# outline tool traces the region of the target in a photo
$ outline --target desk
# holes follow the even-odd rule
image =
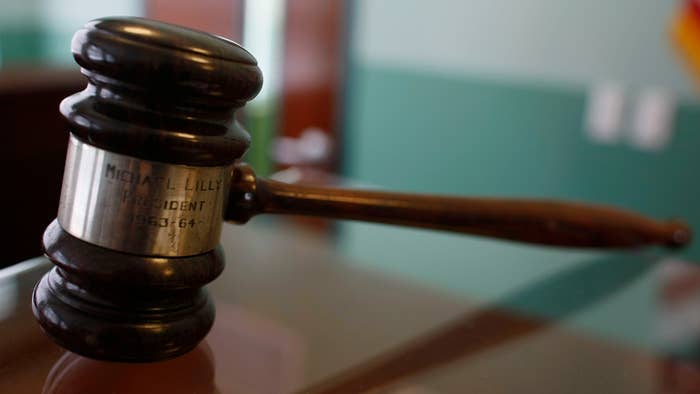
[[[700,370],[691,362],[661,351],[626,344],[558,324],[557,316],[537,316],[526,313],[531,294],[523,293],[515,303],[489,306],[431,289],[359,266],[339,254],[330,238],[277,222],[240,227],[225,225],[222,240],[227,258],[227,270],[209,288],[217,303],[217,320],[209,336],[195,351],[174,360],[146,365],[106,363],[89,360],[61,350],[44,336],[31,316],[30,297],[33,285],[51,265],[43,258],[31,259],[0,272],[0,393],[138,392],[146,393],[286,393],[313,388],[313,392],[357,392],[381,385],[380,393],[633,393],[686,392],[700,388]],[[685,272],[664,294],[669,306],[694,302],[700,270],[683,265],[673,268]],[[385,354],[405,345],[419,350],[396,361]],[[692,341],[678,352],[692,359]],[[662,314],[670,325],[678,316],[671,312]],[[603,297],[616,290],[610,289],[590,296]]]

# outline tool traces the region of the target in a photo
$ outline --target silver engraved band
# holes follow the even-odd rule
[[[151,256],[188,256],[203,253],[213,249],[218,244],[233,166],[196,167],[149,161],[107,151],[84,143],[71,134],[66,161],[58,217],[61,227],[70,234],[84,241],[121,252]]]

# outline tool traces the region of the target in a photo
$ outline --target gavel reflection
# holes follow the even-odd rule
[[[690,230],[680,222],[660,222],[616,209],[561,202],[443,197],[292,185],[257,178],[251,168],[239,162],[251,142],[248,134],[235,120],[235,112],[259,92],[263,79],[254,57],[232,41],[175,26],[139,18],[108,18],[91,21],[74,35],[71,50],[89,84],[85,90],[65,99],[59,107],[71,130],[58,218],[48,226],[43,238],[44,251],[56,266],[36,287],[33,302],[34,315],[50,337],[72,351],[93,358],[124,361],[153,361],[174,357],[193,349],[208,332],[214,320],[214,305],[203,286],[217,277],[224,268],[224,258],[218,244],[222,221],[244,223],[254,215],[266,213],[304,215],[385,223],[465,233],[554,246],[612,248],[632,248],[650,245],[681,246],[690,241]]]
[[[204,342],[184,356],[158,363],[141,364],[108,362],[89,359],[67,351],[53,366],[44,384],[42,394],[97,393],[105,392],[122,393],[141,393],[164,394],[189,392],[207,394],[220,394],[215,385],[215,365],[208,345]]]

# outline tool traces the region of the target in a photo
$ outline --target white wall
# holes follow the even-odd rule
[[[353,57],[362,64],[418,69],[447,74],[501,76],[589,85],[594,82],[613,80],[638,87],[652,86],[688,94],[693,89],[672,47],[668,32],[671,19],[680,2],[664,0],[366,0],[359,0],[355,8]]]
[[[73,34],[87,22],[93,19],[110,16],[142,16],[144,12],[143,0],[119,0],[105,1],[83,0],[36,0],[40,3],[39,14],[40,22],[49,35],[49,39],[45,42],[45,51],[49,59],[54,62],[74,65],[70,54],[70,41]]]
[[[0,25],[5,28],[8,27],[21,26],[34,21],[37,16],[37,11],[39,0],[24,0],[20,1],[16,0],[0,0]]]

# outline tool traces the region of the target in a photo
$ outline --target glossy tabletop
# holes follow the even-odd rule
[[[30,298],[33,285],[51,265],[43,258],[33,259],[0,271],[0,393],[263,393],[320,392],[453,393],[669,393],[700,391],[700,368],[696,367],[696,316],[700,306],[700,269],[658,253],[616,254],[601,262],[570,268],[493,303],[461,296],[359,264],[339,251],[333,239],[287,223],[272,222],[241,227],[226,224],[222,240],[227,258],[227,269],[209,288],[217,303],[217,321],[207,338],[195,351],[173,360],[149,364],[122,364],[95,361],[69,353],[50,342],[42,333],[31,315]],[[641,283],[651,284],[652,293],[629,304],[658,311],[646,324],[658,333],[650,343],[616,338],[593,324],[563,324],[572,311],[590,308]],[[595,282],[595,286],[576,287],[582,280]],[[540,308],[552,300],[558,300],[555,307]],[[609,312],[624,315],[630,311],[620,309]]]

